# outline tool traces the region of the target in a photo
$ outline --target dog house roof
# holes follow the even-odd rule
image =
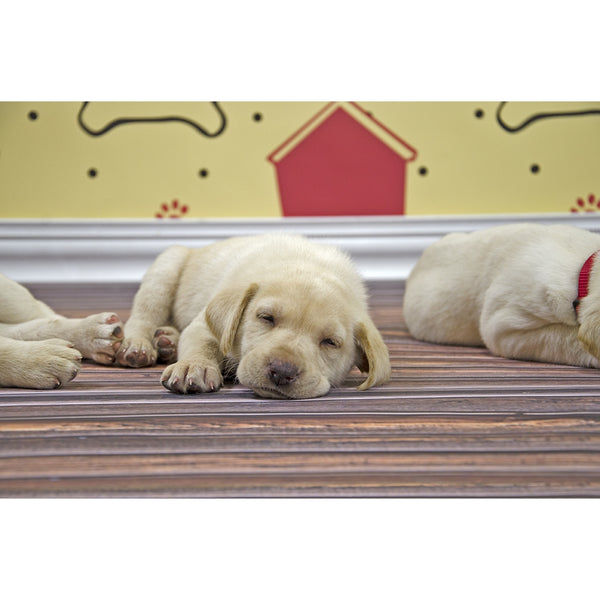
[[[415,159],[417,154],[416,150],[395,134],[355,102],[332,102],[327,105],[279,146],[268,156],[268,160],[275,164],[280,161],[333,114],[339,109],[343,110],[384,143],[392,150],[406,161],[411,161]]]

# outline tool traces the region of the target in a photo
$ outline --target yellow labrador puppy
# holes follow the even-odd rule
[[[467,234],[450,234],[427,248],[408,277],[404,303],[404,315],[409,331],[415,338],[436,343],[467,345],[485,345],[492,353],[509,358],[592,367],[600,367],[600,264],[594,262],[600,247],[600,235],[574,227],[558,225],[517,224],[496,227]]]
[[[321,396],[342,383],[354,364],[369,374],[360,390],[388,381],[391,370],[387,348],[368,314],[365,287],[349,258],[335,248],[314,243],[300,236],[281,234],[231,238],[196,250],[174,245],[162,253],[148,271],[134,300],[131,316],[125,326],[125,338],[116,359],[122,366],[141,367],[152,365],[158,360],[169,362],[178,359],[163,371],[161,381],[166,388],[177,393],[211,392],[220,389],[224,376],[236,376],[241,383],[266,398],[308,398]]]
[[[122,324],[114,313],[101,313],[81,319],[70,319],[59,315],[42,302],[35,299],[27,289],[0,273],[0,386],[45,389],[58,388],[75,377],[79,370],[82,357],[91,359],[102,364],[109,364],[113,362],[123,334]]]

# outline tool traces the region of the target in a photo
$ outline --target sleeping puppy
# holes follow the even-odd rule
[[[484,345],[494,354],[509,358],[592,367],[599,367],[600,351],[600,262],[594,262],[600,243],[600,235],[574,227],[558,225],[517,224],[497,227],[468,234],[450,234],[427,248],[408,278],[404,303],[404,317],[410,333],[418,339],[436,343],[467,345]]]
[[[300,236],[280,234],[233,238],[194,250],[175,245],[162,253],[147,272],[135,297],[131,315],[125,326],[125,338],[116,359],[122,366],[143,367],[152,365],[158,360],[169,362],[177,358],[162,374],[161,382],[169,390],[179,393],[211,392],[220,389],[224,376],[234,377],[261,396],[268,398],[310,398],[325,395],[332,386],[340,386],[354,364],[369,375],[359,390],[388,381],[391,370],[387,348],[368,314],[365,288],[349,258],[334,247],[318,245]]]
[[[91,359],[102,364],[109,364],[113,362],[123,334],[122,324],[114,313],[101,313],[81,319],[68,319],[57,314],[45,304],[35,299],[28,290],[0,273],[0,387],[18,387],[42,389],[58,388],[75,377],[79,370],[82,357]]]

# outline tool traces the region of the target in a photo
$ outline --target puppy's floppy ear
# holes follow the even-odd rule
[[[258,289],[258,285],[254,283],[247,287],[229,287],[219,292],[210,302],[206,308],[206,321],[211,331],[219,341],[221,351],[223,355],[227,355],[233,346],[237,330],[241,321],[244,312],[248,303],[256,293]]]
[[[355,363],[362,372],[368,372],[368,377],[358,388],[359,392],[365,390],[375,385],[386,383],[390,379],[391,373],[391,368],[388,350],[379,332],[370,318],[367,315],[362,321],[355,326],[354,336],[355,342]]]

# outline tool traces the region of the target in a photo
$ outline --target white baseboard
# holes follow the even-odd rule
[[[340,246],[352,256],[364,278],[368,280],[404,280],[420,255],[427,246],[447,233],[459,231],[472,231],[496,225],[520,222],[533,222],[551,224],[570,224],[594,231],[600,231],[600,217],[593,214],[537,214],[525,215],[438,217],[368,217],[219,220],[176,220],[163,222],[154,220],[76,220],[0,219],[0,272],[20,282],[103,282],[138,281],[160,251],[173,244],[199,247],[228,237],[278,231],[301,233],[315,240]]]

